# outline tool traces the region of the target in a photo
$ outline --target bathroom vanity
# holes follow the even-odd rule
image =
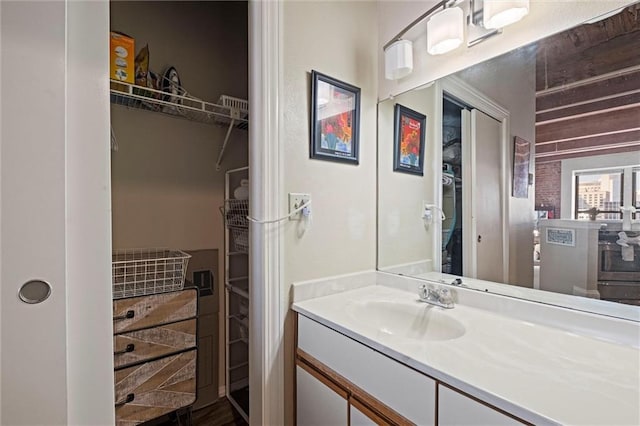
[[[473,424],[618,424],[640,424],[640,323],[631,319],[619,319],[431,282],[426,284],[435,288],[448,286],[454,298],[454,308],[446,309],[418,301],[418,288],[424,281],[377,272],[294,285],[292,309],[297,312],[296,368],[297,420],[298,425],[317,424],[427,424],[450,425]]]

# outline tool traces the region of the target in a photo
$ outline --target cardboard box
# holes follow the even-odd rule
[[[135,46],[134,39],[126,35],[114,32],[110,32],[110,78],[112,79],[134,84],[135,64]]]

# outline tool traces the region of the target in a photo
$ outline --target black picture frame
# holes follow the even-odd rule
[[[311,88],[311,119],[310,158],[358,165],[359,163],[360,88],[338,80],[316,71],[312,69],[311,76],[312,81]]]
[[[424,176],[424,161],[425,139],[427,116],[400,104],[395,104],[394,111],[394,162],[393,171],[406,173]]]

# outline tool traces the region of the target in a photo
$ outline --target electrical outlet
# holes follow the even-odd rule
[[[304,193],[289,193],[289,213],[297,209],[301,206],[307,203],[311,200],[311,195]],[[302,217],[302,213],[301,211],[289,217],[290,220],[295,220],[299,221]]]

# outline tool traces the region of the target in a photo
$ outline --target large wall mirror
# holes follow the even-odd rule
[[[640,54],[640,2],[620,10],[522,47],[429,84],[378,103],[378,270],[440,282],[463,276],[463,283],[471,288],[640,321]],[[424,139],[422,171],[414,158],[420,155],[422,135]],[[408,167],[398,167],[399,157]]]

